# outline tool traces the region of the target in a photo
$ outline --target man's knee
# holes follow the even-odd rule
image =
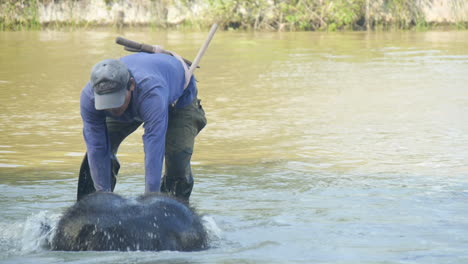
[[[165,159],[165,174],[172,177],[181,178],[188,174],[190,174],[191,170],[190,161],[193,153],[193,149],[189,147],[184,149],[177,152],[170,153],[166,152]]]

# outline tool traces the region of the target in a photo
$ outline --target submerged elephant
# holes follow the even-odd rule
[[[200,217],[188,206],[170,197],[159,194],[144,195],[135,199],[127,199],[113,193],[102,193],[98,192],[87,196],[68,209],[58,223],[51,245],[52,250],[75,251],[84,251],[88,250],[101,251],[105,250],[128,251],[138,250],[145,251],[173,250],[182,251],[193,251],[205,249],[207,245],[207,234]]]

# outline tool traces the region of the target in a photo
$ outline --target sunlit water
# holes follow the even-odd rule
[[[468,32],[384,33],[217,33],[197,72],[199,92],[209,123],[198,138],[193,163],[196,183],[191,202],[203,216],[211,239],[209,250],[192,253],[170,252],[51,252],[41,246],[51,237],[40,233],[41,222],[55,225],[62,212],[75,201],[77,173],[84,152],[79,111],[79,93],[89,77],[90,68],[99,60],[129,54],[113,42],[119,34],[135,40],[162,45],[192,60],[205,37],[206,32],[159,32],[128,30],[124,32],[102,31],[0,33],[0,263],[374,263],[468,263],[468,36]],[[126,196],[136,196],[144,191],[143,169],[142,129],[127,139],[119,151],[122,168],[116,192]]]

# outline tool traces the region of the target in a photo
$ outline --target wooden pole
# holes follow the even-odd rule
[[[203,45],[200,49],[195,59],[191,65],[189,69],[189,76],[192,76],[193,73],[197,67],[200,61],[208,47],[210,42],[212,39],[217,29],[218,25],[216,24],[217,23],[213,24],[207,37]]]

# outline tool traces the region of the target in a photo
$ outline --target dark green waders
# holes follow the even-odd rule
[[[166,135],[165,158],[165,172],[161,182],[161,192],[168,193],[180,199],[188,201],[193,188],[194,182],[190,162],[194,147],[195,138],[207,123],[204,111],[199,100],[195,98],[191,104],[183,108],[170,107],[169,112],[168,128]],[[116,184],[116,179],[120,166],[116,156],[119,145],[125,138],[136,130],[141,124],[141,122],[135,122],[129,123],[121,122],[111,118],[107,118],[106,122],[112,149],[114,156],[111,161],[112,165],[112,192]],[[90,172],[87,156],[86,154],[80,168],[77,192],[77,200],[79,200],[88,194],[95,192],[94,184]]]

